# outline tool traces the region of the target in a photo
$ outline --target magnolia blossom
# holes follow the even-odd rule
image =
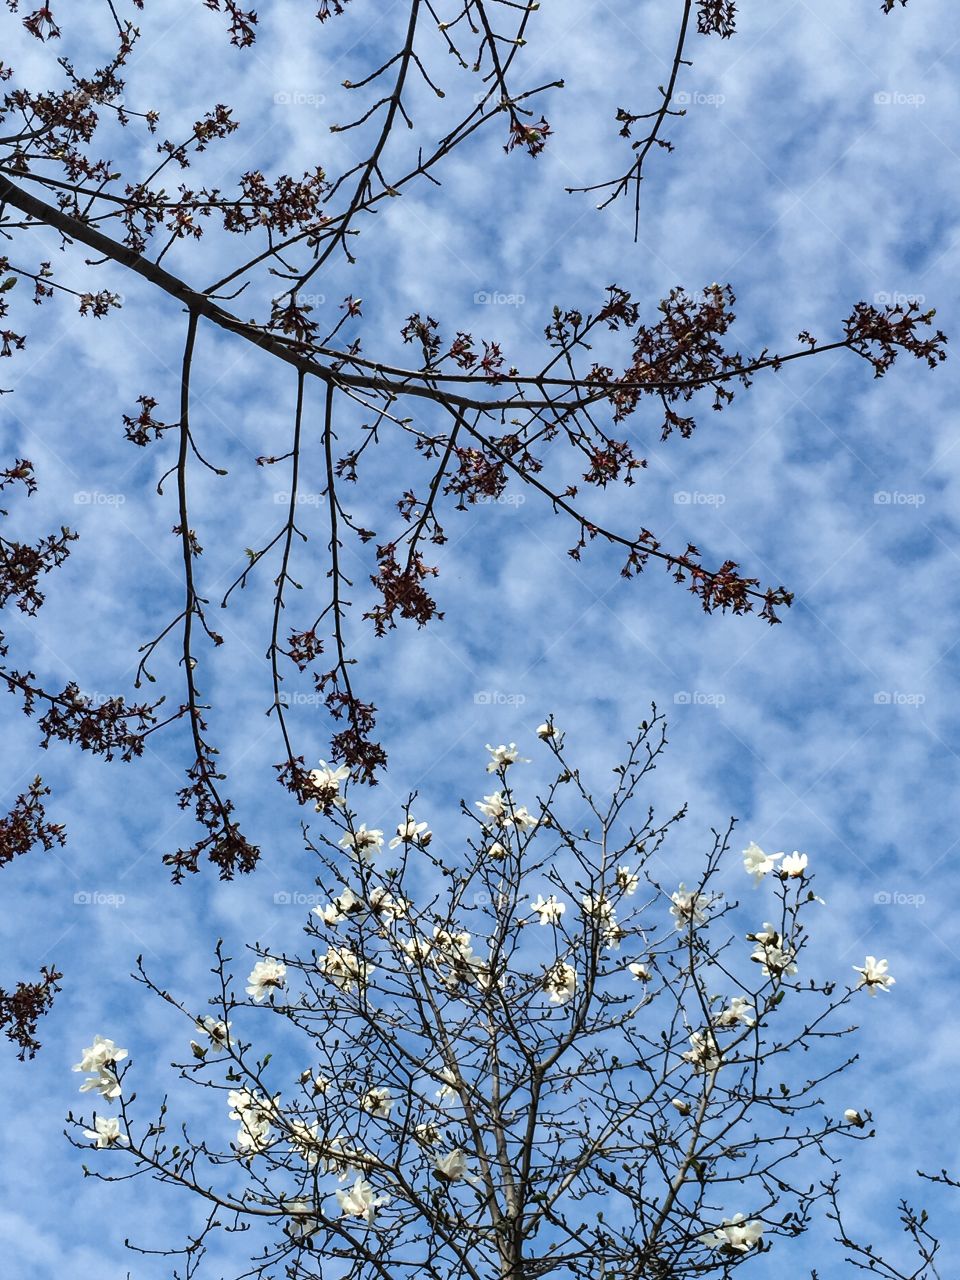
[[[94,1130],[83,1130],[85,1136],[95,1141],[97,1147],[102,1149],[119,1145],[129,1145],[129,1138],[120,1129],[120,1123],[118,1119],[98,1116],[94,1116]]]
[[[486,767],[487,773],[493,773],[507,768],[518,760],[519,754],[515,743],[510,743],[508,747],[502,744],[496,747],[486,744],[486,750],[491,754],[491,758]]]
[[[636,891],[640,883],[640,876],[632,872],[628,865],[623,865],[617,867],[616,876],[616,885],[628,896],[632,896]]]
[[[110,1039],[95,1034],[93,1044],[83,1050],[80,1062],[72,1067],[73,1071],[92,1072],[97,1073],[108,1064],[115,1064],[128,1057],[128,1051],[119,1047]]]
[[[336,1196],[343,1216],[359,1217],[365,1219],[368,1225],[373,1225],[378,1208],[389,1203],[390,1197],[383,1195],[377,1196],[371,1184],[364,1178],[358,1175],[355,1182],[350,1189],[336,1191]]]
[[[716,1027],[730,1028],[735,1026],[739,1023],[747,1027],[754,1027],[756,1023],[756,1009],[746,997],[735,996],[731,998],[729,1005],[714,1016],[714,1023]]]
[[[308,780],[316,795],[316,811],[321,812],[332,805],[343,807],[346,800],[339,794],[340,783],[349,779],[350,773],[348,766],[331,767],[321,760],[318,768],[309,773]]]
[[[701,1242],[714,1248],[734,1252],[745,1253],[760,1243],[764,1225],[758,1220],[747,1221],[742,1213],[736,1213],[732,1219],[724,1219],[720,1227],[699,1237]]]
[[[431,942],[425,938],[416,937],[399,942],[407,965],[412,967],[416,963],[423,963],[428,960],[432,947]]]
[[[764,976],[778,978],[788,975],[796,974],[798,970],[795,961],[796,952],[781,936],[771,923],[765,922],[762,930],[754,934],[747,934],[748,940],[755,941],[757,945],[751,956],[751,960],[761,965],[761,971]]]
[[[894,985],[896,980],[887,973],[888,961],[884,959],[878,960],[874,957],[867,955],[863,967],[853,966],[854,970],[861,974],[861,978],[858,984],[858,988],[865,987],[870,996],[874,997],[878,989],[884,991],[888,991],[890,986]]]
[[[536,732],[539,739],[546,741],[556,736],[556,729],[552,722],[547,721],[537,727]]]
[[[320,1144],[318,1124],[309,1125],[302,1121],[293,1121],[290,1125],[289,1139],[291,1147],[305,1162],[310,1169],[314,1168],[318,1161],[320,1153]]]
[[[540,821],[530,813],[526,807],[521,805],[515,808],[512,815],[506,820],[521,831],[525,831],[535,828]]]
[[[675,927],[682,930],[691,924],[696,925],[704,922],[707,917],[700,904],[702,900],[702,895],[696,891],[688,891],[682,881],[677,889],[671,896],[672,905],[669,912],[675,919]]]
[[[82,1094],[95,1089],[105,1100],[113,1100],[121,1096],[121,1084],[115,1072],[107,1067],[101,1067],[98,1073],[85,1079],[79,1090]]]
[[[484,797],[482,801],[476,802],[476,806],[484,816],[494,823],[502,823],[506,817],[507,811],[502,792],[498,791]]]
[[[793,878],[802,877],[808,865],[808,856],[795,851],[784,858],[779,869],[779,874],[784,878]]]
[[[530,911],[539,915],[541,925],[558,924],[562,915],[566,909],[565,904],[561,902],[552,894],[545,900],[541,893],[536,900],[531,900]]]
[[[428,1147],[436,1146],[440,1142],[441,1134],[439,1127],[435,1122],[423,1122],[415,1126],[414,1135],[416,1140],[420,1145]]]
[[[329,948],[325,956],[321,957],[317,963],[318,970],[343,992],[349,994],[358,985],[363,986],[368,983],[376,967],[363,960],[349,948],[344,946],[334,946]]]
[[[195,1023],[197,1033],[208,1037],[216,1045],[227,1045],[229,1038],[229,1030],[232,1025],[229,1021],[225,1022],[209,1015],[205,1015]]]
[[[547,971],[542,984],[543,989],[549,993],[550,1004],[563,1005],[574,996],[576,989],[577,976],[574,967],[559,959],[553,967]]]
[[[231,1107],[230,1118],[240,1121],[240,1125],[235,1145],[244,1154],[251,1155],[264,1150],[268,1143],[272,1124],[276,1101],[245,1089],[229,1091],[227,1104]]]
[[[320,1228],[320,1221],[316,1215],[314,1203],[303,1199],[286,1202],[286,1211],[290,1216],[290,1221],[285,1225],[285,1229],[292,1239],[299,1241],[309,1240]]]
[[[443,1082],[440,1088],[436,1091],[435,1095],[442,1106],[450,1098],[459,1099],[459,1090],[457,1086],[457,1076],[450,1070],[445,1068],[441,1070],[440,1075]]]
[[[691,1048],[682,1054],[682,1058],[692,1065],[696,1073],[710,1073],[715,1071],[721,1066],[721,1058],[719,1046],[711,1030],[693,1032],[689,1037]]]
[[[679,1097],[676,1097],[671,1100],[671,1105],[678,1111],[680,1115],[685,1117],[690,1115],[691,1111],[690,1103]]]
[[[638,981],[647,982],[651,980],[651,976],[646,966],[641,963],[630,963],[627,967],[628,971],[633,975],[634,979]]]
[[[848,1124],[860,1128],[864,1127],[865,1121],[863,1117],[859,1111],[855,1109],[848,1109],[844,1111],[844,1121]]]
[[[383,832],[379,829],[367,829],[366,824],[362,824],[352,832],[346,832],[339,842],[339,846],[353,852],[362,862],[370,862],[373,856],[381,850],[383,845]]]
[[[363,1110],[377,1118],[388,1119],[394,1103],[390,1090],[384,1087],[375,1087],[368,1090],[364,1095],[361,1103]]]
[[[396,920],[405,916],[410,904],[403,898],[395,898],[384,887],[375,887],[370,894],[369,902],[372,913],[384,924],[391,924]]]
[[[445,1155],[436,1157],[434,1161],[434,1167],[438,1175],[443,1179],[451,1182],[469,1178],[467,1155],[460,1149],[454,1149]]]
[[[245,990],[255,1003],[260,1003],[268,996],[285,985],[286,971],[285,964],[270,957],[257,962],[248,977],[248,985]]]
[[[486,852],[489,857],[498,860],[507,856],[507,849],[499,842],[493,842],[488,848]]]
[[[404,822],[398,825],[396,836],[389,841],[389,848],[394,849],[402,843],[415,843],[424,848],[432,841],[432,834],[426,822],[417,823],[412,815],[408,815]]]
[[[349,916],[362,913],[365,908],[363,900],[350,887],[344,887],[341,893],[329,904],[323,907],[313,907],[313,914],[318,915],[328,926],[333,926]]]
[[[753,841],[743,851],[744,869],[752,876],[755,888],[761,881],[774,867],[777,860],[784,856],[781,852],[768,855]]]

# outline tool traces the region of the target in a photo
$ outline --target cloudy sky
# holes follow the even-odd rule
[[[846,977],[866,953],[888,957],[897,987],[865,1008],[849,1103],[872,1108],[879,1137],[848,1157],[851,1217],[893,1240],[897,1199],[918,1196],[915,1168],[960,1167],[952,1074],[959,1042],[950,992],[960,973],[956,927],[960,644],[958,377],[954,360],[935,372],[902,362],[880,383],[866,363],[840,352],[761,377],[720,416],[703,407],[694,437],[659,443],[657,418],[641,409],[628,436],[650,464],[635,487],[603,494],[605,523],[627,533],[646,525],[671,547],[693,541],[711,564],[732,557],[750,574],[797,594],[779,628],[751,618],[708,617],[657,568],[626,582],[617,556],[595,545],[577,565],[566,554],[575,537],[533,493],[510,488],[505,501],[450,515],[436,590],[444,621],[376,640],[357,614],[350,631],[367,694],[380,708],[391,774],[360,806],[368,824],[390,828],[408,791],[455,844],[457,799],[480,794],[484,742],[515,740],[535,756],[534,727],[551,712],[600,791],[627,735],[653,701],[669,714],[671,747],[649,790],[652,803],[691,810],[673,850],[678,881],[710,846],[710,830],[736,815],[744,842],[808,852],[826,902],[815,962]],[[952,0],[927,0],[884,18],[874,0],[745,3],[734,40],[694,38],[680,85],[687,114],[669,125],[675,151],[650,158],[636,244],[630,209],[564,191],[611,177],[627,161],[612,117],[618,107],[648,111],[668,70],[677,5],[552,1],[535,15],[516,71],[522,88],[564,79],[541,103],[555,133],[542,156],[506,155],[498,132],[480,133],[445,164],[442,187],[415,184],[360,226],[353,267],[338,261],[315,278],[317,312],[331,318],[347,292],[364,299],[364,350],[402,357],[399,328],[413,310],[501,344],[513,364],[537,367],[552,307],[595,308],[614,281],[652,310],[669,287],[731,283],[740,349],[789,349],[803,328],[830,339],[855,303],[922,297],[952,340],[957,330],[960,77]],[[294,948],[305,911],[282,900],[314,887],[293,811],[271,778],[280,749],[266,715],[269,570],[215,620],[227,643],[199,666],[234,800],[264,859],[254,877],[221,885],[206,871],[181,888],[170,885],[161,854],[194,838],[173,797],[189,759],[181,732],[156,740],[136,765],[108,765],[57,746],[44,754],[10,699],[0,750],[5,804],[40,770],[55,792],[51,815],[70,829],[66,851],[26,856],[4,870],[3,983],[55,961],[68,975],[32,1065],[0,1053],[7,1116],[0,1237],[17,1243],[20,1276],[160,1275],[123,1253],[123,1236],[164,1243],[183,1208],[145,1184],[111,1189],[87,1180],[61,1135],[62,1117],[78,1100],[71,1065],[98,1031],[131,1048],[143,1092],[157,1097],[182,1033],[127,977],[140,952],[161,982],[203,1000],[214,939]],[[174,442],[139,451],[123,439],[121,415],[146,393],[174,420],[183,318],[176,304],[110,266],[94,271],[39,229],[29,251],[126,298],[122,311],[96,323],[55,304],[29,316],[29,349],[1,371],[4,457],[29,456],[42,486],[20,531],[71,525],[81,537],[37,621],[8,623],[17,665],[99,696],[130,691],[138,651],[181,607],[173,494],[154,495]],[[327,130],[349,110],[341,81],[365,75],[398,36],[406,5],[354,0],[343,17],[320,27],[305,4],[271,5],[252,51],[228,47],[223,17],[183,0],[161,0],[139,18],[145,36],[129,76],[128,105],[162,111],[161,136],[176,137],[215,102],[229,101],[243,127],[187,177],[226,186],[242,171],[338,173],[354,162],[354,136]],[[282,520],[283,477],[253,460],[285,449],[296,388],[289,371],[209,326],[199,336],[193,425],[226,480],[196,471],[193,504],[203,555],[201,590],[214,601]],[[326,593],[319,442],[321,399],[308,401],[299,614],[308,623]],[[412,450],[387,437],[363,473],[354,509],[382,537],[400,529],[392,502],[423,477]],[[434,47],[444,100],[413,90],[414,130],[389,157],[396,168],[468,110],[479,84]],[[169,255],[169,266],[206,285],[249,256],[245,243],[215,234]],[[21,37],[17,16],[3,17],[5,56],[31,88],[56,83],[51,52]],[[292,709],[306,756],[325,755],[328,724],[307,699]],[[113,152],[135,174],[151,165],[153,144],[130,131]],[[100,51],[97,24],[80,33],[64,21],[65,50],[79,61]],[[825,1228],[791,1258],[838,1274],[840,1253],[823,1254]],[[158,689],[179,700],[173,651],[157,657]],[[960,1238],[948,1201],[938,1218],[951,1262]],[[361,606],[370,559],[346,553]],[[733,858],[730,892],[743,892]]]

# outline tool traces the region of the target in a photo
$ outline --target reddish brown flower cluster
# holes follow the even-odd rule
[[[54,968],[44,967],[41,971],[41,980],[36,982],[19,982],[11,993],[0,987],[0,1028],[9,1040],[19,1047],[18,1057],[22,1061],[28,1057],[32,1058],[41,1046],[36,1034],[38,1021],[52,1006],[54,995],[60,988],[58,984],[63,975]]]

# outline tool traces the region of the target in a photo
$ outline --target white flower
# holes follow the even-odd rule
[[[531,900],[530,912],[539,914],[541,925],[557,924],[565,910],[565,904],[561,902],[552,894],[545,900],[541,893],[536,900]]]
[[[689,1037],[691,1048],[680,1056],[689,1063],[693,1066],[695,1073],[710,1073],[718,1069],[721,1064],[720,1048],[712,1031],[708,1030],[704,1032],[693,1032]]]
[[[415,937],[400,942],[400,947],[403,952],[407,965],[412,967],[417,962],[423,963],[428,959],[432,948],[431,942],[425,938]]]
[[[743,859],[744,867],[748,874],[753,876],[755,888],[764,877],[773,869],[777,860],[783,856],[782,852],[768,855],[752,841],[743,852]]]
[[[377,1118],[389,1118],[394,1101],[388,1088],[382,1087],[373,1087],[364,1094],[361,1103],[363,1110]]]
[[[329,904],[323,907],[313,907],[313,914],[317,915],[329,926],[335,925],[349,916],[362,913],[365,908],[363,901],[351,888],[345,887],[339,895]]]
[[[549,993],[550,1003],[558,1005],[564,1004],[575,995],[577,977],[575,969],[569,963],[558,961],[546,974],[542,984],[543,989]]]
[[[105,1100],[112,1100],[121,1096],[121,1086],[118,1078],[114,1071],[107,1067],[102,1067],[98,1074],[89,1076],[80,1087],[80,1092],[84,1093],[95,1089]]]
[[[878,960],[874,957],[867,955],[863,967],[853,966],[854,970],[862,975],[857,988],[865,987],[870,996],[874,997],[877,990],[888,991],[890,986],[894,985],[896,980],[887,973],[888,963],[886,959]]]
[[[724,1219],[720,1227],[699,1237],[701,1242],[714,1248],[734,1252],[745,1253],[760,1243],[764,1225],[758,1220],[746,1221],[743,1213],[736,1213],[732,1219]]]
[[[537,737],[545,741],[550,739],[556,736],[556,730],[552,722],[548,721],[539,725],[536,730]]]
[[[260,1003],[274,991],[282,988],[285,984],[286,968],[283,962],[268,958],[257,962],[248,977],[248,985],[245,990],[255,1003]]]
[[[482,801],[476,802],[476,806],[485,817],[496,823],[502,822],[505,818],[507,812],[502,793],[498,791],[484,797]]]
[[[229,1030],[233,1023],[219,1020],[209,1015],[205,1015],[195,1023],[197,1033],[208,1037],[215,1045],[226,1045],[229,1040]]]
[[[112,1040],[96,1034],[92,1045],[83,1050],[81,1061],[72,1067],[72,1071],[92,1072],[96,1073],[109,1063],[117,1064],[128,1056],[128,1051],[117,1047]]]
[[[367,829],[366,824],[362,824],[353,832],[346,832],[339,842],[339,846],[352,851],[361,861],[369,863],[374,855],[382,849],[383,843],[383,832],[379,829]]]
[[[498,860],[507,856],[507,849],[499,842],[495,842],[488,847],[487,852],[488,857]]]
[[[372,1185],[359,1174],[353,1186],[347,1190],[337,1190],[336,1196],[343,1216],[348,1216],[364,1218],[368,1225],[372,1225],[378,1208],[388,1203],[390,1198],[384,1195],[376,1196]]]
[[[370,894],[370,908],[374,915],[383,923],[390,924],[406,915],[409,904],[404,898],[394,898],[384,887],[375,887]]]
[[[515,743],[510,743],[509,747],[502,744],[496,747],[486,744],[486,750],[491,754],[491,758],[486,767],[487,773],[493,773],[507,768],[518,760],[519,754]]]
[[[506,820],[511,823],[518,829],[522,831],[526,831],[536,827],[539,821],[537,818],[530,814],[526,807],[521,805],[515,808],[512,815]]]
[[[581,899],[581,904],[585,915],[592,918],[601,923],[615,920],[615,910],[613,905],[602,892],[600,895],[586,894]]]
[[[740,1023],[747,1027],[754,1027],[756,1023],[756,1010],[749,1000],[744,997],[736,996],[731,998],[729,1005],[714,1016],[714,1025],[718,1027],[729,1028],[733,1027]]]
[[[424,1146],[430,1147],[435,1146],[439,1143],[441,1136],[440,1130],[437,1124],[433,1122],[425,1122],[416,1125],[414,1132],[417,1142]]]
[[[83,1130],[85,1136],[95,1141],[97,1147],[102,1149],[118,1145],[129,1145],[129,1138],[120,1129],[119,1119],[96,1116],[94,1120],[94,1130]]]
[[[863,1117],[857,1109],[848,1109],[844,1111],[844,1121],[848,1124],[860,1128],[864,1127],[865,1121]]]
[[[700,904],[702,895],[695,891],[688,891],[682,881],[677,889],[671,896],[672,905],[669,912],[675,919],[675,927],[682,930],[692,924],[700,924],[706,920],[706,915]]]
[[[435,1095],[442,1106],[450,1098],[459,1099],[459,1091],[457,1087],[457,1077],[453,1072],[445,1068],[439,1073],[443,1082],[440,1089],[436,1091]]]
[[[632,872],[630,867],[626,865],[622,865],[617,867],[616,878],[617,886],[628,896],[633,896],[640,883],[640,876]]]
[[[264,1149],[268,1143],[276,1100],[271,1100],[245,1089],[233,1090],[228,1093],[228,1104],[231,1108],[230,1118],[241,1122],[235,1144],[240,1152],[251,1155]]]
[[[795,878],[803,876],[808,864],[808,856],[795,851],[784,858],[779,869],[779,873],[782,878]]]
[[[796,951],[784,940],[771,923],[765,922],[762,930],[754,934],[748,934],[747,939],[758,943],[751,956],[751,960],[760,964],[763,975],[767,977],[779,977],[798,973],[795,959]]]
[[[678,1096],[671,1100],[671,1105],[678,1111],[681,1116],[688,1116],[691,1112],[691,1108],[688,1102]]]
[[[628,971],[632,974],[635,980],[645,982],[650,981],[651,976],[647,968],[641,963],[632,963],[627,966]]]
[[[403,823],[397,826],[397,835],[389,841],[389,848],[394,849],[402,843],[415,843],[424,848],[432,841],[432,834],[426,822],[418,822],[409,814]]]
[[[320,1144],[317,1125],[309,1125],[301,1121],[293,1121],[290,1125],[290,1132],[289,1139],[291,1147],[296,1151],[311,1169],[315,1167],[318,1161],[320,1152]]]
[[[461,1149],[454,1149],[445,1155],[436,1157],[434,1161],[434,1167],[438,1175],[443,1179],[451,1182],[469,1178],[468,1165],[466,1154]]]
[[[317,796],[316,810],[320,812],[332,805],[342,808],[346,801],[339,793],[340,783],[349,779],[350,775],[349,767],[343,766],[333,768],[321,760],[318,768],[309,772],[308,779]]]
[[[333,946],[329,948],[325,956],[321,957],[317,963],[318,970],[343,992],[349,994],[358,985],[366,985],[376,967],[361,959],[348,947]]]
[[[320,1228],[319,1220],[313,1211],[314,1207],[313,1203],[305,1200],[287,1201],[286,1210],[290,1217],[290,1221],[285,1225],[285,1229],[293,1240],[309,1240]]]

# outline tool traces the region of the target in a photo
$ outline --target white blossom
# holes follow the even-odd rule
[[[114,1118],[95,1116],[94,1121],[94,1130],[83,1130],[85,1136],[95,1141],[97,1147],[102,1149],[119,1145],[129,1145],[129,1138],[120,1129],[120,1123],[118,1119]]]
[[[309,1240],[320,1228],[320,1223],[314,1211],[314,1203],[302,1199],[286,1202],[286,1211],[290,1216],[290,1221],[285,1225],[285,1229],[293,1240],[302,1241]]]
[[[488,848],[486,852],[489,857],[496,860],[504,858],[507,854],[507,850],[503,844],[499,842],[493,842]]]
[[[346,1190],[337,1190],[336,1196],[343,1216],[359,1217],[365,1219],[368,1225],[373,1225],[378,1208],[388,1203],[390,1198],[383,1195],[377,1196],[371,1184],[364,1178],[358,1175],[352,1187]]]
[[[459,1091],[457,1087],[457,1077],[453,1072],[446,1068],[439,1073],[443,1082],[440,1088],[436,1091],[435,1095],[441,1105],[445,1104],[448,1099],[454,1098],[459,1099]]]
[[[329,904],[323,907],[313,907],[313,913],[320,917],[328,926],[333,926],[349,916],[362,913],[365,908],[363,900],[350,887],[344,887],[341,893]]]
[[[680,1115],[685,1117],[690,1115],[691,1111],[690,1103],[679,1097],[676,1097],[671,1100],[671,1105],[678,1111]]]
[[[240,1152],[249,1155],[262,1151],[268,1143],[276,1104],[276,1100],[271,1100],[245,1089],[229,1091],[227,1101],[231,1109],[230,1118],[240,1121],[240,1125],[235,1144]]]
[[[208,1037],[216,1045],[226,1045],[229,1040],[229,1030],[232,1025],[229,1021],[225,1022],[217,1019],[210,1015],[205,1015],[195,1023],[197,1033]]]
[[[368,829],[364,822],[352,832],[346,832],[339,842],[339,846],[353,852],[361,861],[369,863],[374,855],[383,848],[383,832],[379,829]]]
[[[556,736],[556,728],[550,720],[539,725],[536,730],[537,736],[542,740],[546,741]]]
[[[748,940],[755,941],[757,945],[751,956],[751,960],[761,965],[761,971],[765,977],[779,977],[798,973],[795,961],[796,952],[781,936],[772,924],[765,922],[762,930],[747,936]]]
[[[290,1125],[289,1141],[291,1146],[301,1157],[310,1169],[314,1168],[318,1161],[320,1153],[320,1142],[317,1124],[309,1125],[302,1121],[293,1121]]]
[[[550,1004],[563,1005],[575,995],[577,977],[575,969],[570,964],[559,960],[547,971],[542,984],[543,989],[549,993]]]
[[[808,856],[795,851],[784,858],[779,869],[779,874],[784,878],[795,878],[803,876],[808,865]]]
[[[470,1180],[467,1157],[461,1149],[457,1148],[445,1155],[436,1157],[434,1161],[434,1167],[437,1173],[444,1179],[451,1182],[463,1179]]]
[[[756,1023],[756,1009],[746,997],[735,996],[731,998],[729,1005],[714,1016],[714,1025],[718,1027],[730,1028],[735,1026],[739,1023],[747,1027],[754,1027]]]
[[[363,960],[349,948],[344,946],[332,946],[317,962],[318,970],[343,992],[349,995],[357,985],[363,986],[368,983],[376,967]]]
[[[843,1114],[845,1123],[860,1128],[864,1127],[865,1121],[863,1117],[859,1111],[855,1109],[846,1109]]]
[[[493,773],[507,768],[519,759],[519,753],[515,743],[511,743],[507,746],[502,744],[496,747],[486,744],[486,750],[491,754],[491,758],[486,767],[487,773]]]
[[[396,836],[389,841],[389,848],[394,849],[402,843],[415,843],[424,848],[432,841],[432,834],[426,822],[417,823],[412,815],[408,815],[404,822],[398,825]]]
[[[874,957],[867,955],[863,967],[853,966],[854,970],[862,975],[857,988],[864,987],[872,998],[876,995],[877,990],[888,991],[890,986],[894,985],[896,980],[887,973],[888,961],[884,959],[878,960]]]
[[[384,924],[391,924],[396,920],[405,916],[410,905],[404,898],[394,897],[385,888],[378,886],[371,890],[369,901],[372,913]]]
[[[476,806],[486,818],[495,823],[500,823],[505,819],[507,811],[502,792],[498,791],[484,797],[482,801],[476,802]]]
[[[651,980],[651,976],[646,966],[641,963],[630,963],[627,967],[628,971],[633,975],[634,980],[646,982]]]
[[[423,1146],[430,1147],[438,1145],[441,1137],[441,1133],[438,1125],[433,1122],[423,1122],[415,1126],[414,1134],[417,1141]]]
[[[390,1090],[384,1087],[375,1087],[368,1090],[364,1095],[361,1103],[363,1110],[377,1118],[388,1119],[394,1103]]]
[[[782,852],[768,855],[753,841],[743,851],[743,862],[745,870],[752,876],[755,888],[769,872],[774,869],[776,861],[783,856]]]
[[[711,1030],[693,1032],[689,1037],[691,1048],[682,1054],[682,1058],[692,1065],[696,1073],[710,1073],[718,1069],[721,1064],[720,1050],[714,1034]]]
[[[550,894],[548,898],[544,899],[541,893],[536,900],[531,900],[530,911],[539,915],[541,925],[558,924],[562,915],[566,909],[565,904],[559,901],[554,894]]]
[[[333,768],[321,760],[318,768],[309,772],[308,779],[317,796],[316,809],[321,812],[332,804],[338,807],[344,807],[345,799],[339,794],[341,782],[348,780],[350,776],[349,768],[345,766]]]
[[[616,885],[628,896],[632,896],[636,891],[640,883],[640,876],[632,872],[631,868],[627,865],[622,865],[617,867],[616,876]]]
[[[431,942],[425,938],[415,937],[400,942],[400,947],[403,952],[407,965],[412,967],[417,962],[423,963],[428,960],[432,947]]]
[[[516,827],[519,831],[526,831],[536,827],[540,821],[530,813],[526,807],[522,805],[514,808],[512,815],[508,817],[507,821]]]
[[[699,1237],[701,1242],[714,1248],[734,1252],[745,1253],[760,1243],[764,1225],[758,1220],[747,1221],[742,1213],[738,1213],[729,1219],[724,1219],[720,1227]]]
[[[103,1067],[111,1063],[115,1064],[128,1057],[128,1051],[119,1047],[110,1039],[95,1034],[93,1044],[83,1050],[80,1062],[72,1067],[73,1071],[98,1073]]]
[[[671,896],[672,905],[669,912],[675,919],[675,928],[683,930],[692,923],[696,925],[704,922],[707,917],[701,906],[702,895],[695,891],[688,891],[682,881],[677,889]]]
[[[113,1100],[121,1096],[121,1084],[115,1072],[108,1067],[102,1067],[96,1075],[92,1075],[85,1079],[79,1090],[82,1094],[95,1089],[105,1100]]]
[[[267,958],[257,962],[248,977],[247,993],[255,1003],[260,1003],[274,991],[285,986],[286,966],[281,962],[271,958]]]

